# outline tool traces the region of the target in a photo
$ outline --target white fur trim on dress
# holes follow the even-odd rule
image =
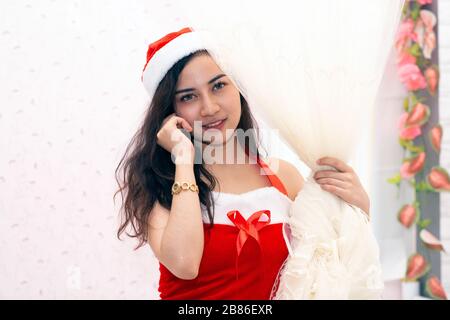
[[[213,192],[215,203],[215,210],[214,223],[217,224],[234,225],[232,221],[228,218],[227,213],[237,209],[246,220],[254,213],[261,210],[270,210],[271,216],[271,220],[270,224],[285,223],[288,221],[288,215],[292,200],[282,193],[276,188],[272,186],[257,189],[241,194],[234,194],[218,192]],[[202,204],[203,221],[209,224],[209,219],[207,215],[205,206]],[[263,214],[259,221],[267,221],[267,217]]]

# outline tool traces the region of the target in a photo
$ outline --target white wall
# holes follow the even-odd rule
[[[169,32],[185,26],[173,13],[170,1],[135,1],[81,0],[61,1],[39,0],[35,1],[18,0],[0,2],[0,58],[3,63],[0,72],[0,287],[0,298],[30,299],[114,299],[157,299],[158,266],[148,246],[132,252],[135,241],[129,240],[120,243],[115,237],[119,201],[114,205],[111,197],[116,189],[114,170],[130,138],[137,128],[146,107],[147,96],[140,81],[140,73],[145,62],[146,49],[149,42]],[[380,212],[388,212],[390,220],[395,216],[390,209],[398,207],[394,202],[385,207],[375,204],[387,202],[368,178],[365,186],[371,189],[375,230],[382,242],[382,248],[392,248],[392,242],[402,254],[406,251],[405,236],[396,222],[386,229]],[[393,122],[397,119],[402,92],[390,73],[387,80],[388,88],[394,88],[392,95],[381,101]],[[395,123],[389,123],[385,132],[392,144],[392,158],[377,169],[389,171],[399,163],[393,133]],[[450,49],[441,33],[441,67],[448,77]],[[273,152],[295,163],[306,176],[308,171],[284,146]],[[390,278],[395,278],[404,268],[405,258],[400,254],[398,265],[386,267]],[[446,264],[443,280],[449,285],[450,260],[443,260]],[[449,86],[441,100],[441,110],[449,103]],[[355,161],[355,167],[364,168],[367,159],[364,155]],[[450,205],[442,214],[449,227]],[[450,0],[439,0],[443,2],[450,17]],[[446,21],[441,14],[440,23]],[[447,248],[450,237],[447,231]]]
[[[111,1],[105,0],[87,1],[34,1],[18,0],[0,2],[0,57],[2,64],[0,71],[0,226],[0,298],[107,298],[126,298],[143,299],[154,298],[158,271],[148,246],[133,252],[134,241],[119,242],[115,237],[118,202],[115,207],[111,198],[116,188],[114,170],[131,136],[135,131],[144,111],[147,95],[140,81],[149,41],[168,32],[179,23],[175,19],[160,21],[162,13],[166,13],[171,7],[164,1]]]

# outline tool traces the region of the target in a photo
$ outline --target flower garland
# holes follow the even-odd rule
[[[419,236],[426,250],[444,250],[440,241],[430,232],[425,228],[432,222],[428,219],[420,219],[420,203],[417,199],[417,192],[435,192],[450,191],[450,181],[448,173],[444,168],[438,166],[432,167],[428,173],[424,170],[427,157],[424,146],[426,134],[434,151],[439,155],[443,131],[441,125],[436,124],[427,132],[423,132],[422,127],[428,122],[431,112],[430,108],[426,103],[425,96],[427,92],[432,96],[436,95],[439,82],[439,67],[431,62],[432,53],[436,46],[436,35],[434,31],[437,21],[435,13],[422,7],[432,4],[432,0],[407,0],[403,9],[402,20],[396,39],[396,44],[398,73],[400,80],[408,90],[408,94],[403,103],[404,112],[399,120],[399,142],[405,151],[405,155],[399,173],[387,180],[399,188],[402,180],[406,180],[415,190],[415,201],[411,204],[406,204],[398,211],[398,220],[406,228],[416,225],[420,231]],[[446,293],[437,277],[433,275],[427,275],[431,268],[430,262],[422,255],[417,252],[409,257],[404,281],[415,281],[423,277],[427,276],[425,289],[428,295],[435,299],[447,299]],[[423,142],[415,145],[415,140]],[[422,179],[417,176],[420,172]]]

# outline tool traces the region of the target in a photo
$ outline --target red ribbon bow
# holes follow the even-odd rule
[[[271,220],[270,215],[270,210],[261,210],[254,213],[246,220],[245,219],[238,210],[234,210],[227,213],[228,218],[230,219],[239,230],[236,243],[237,247],[236,272],[238,278],[238,259],[243,248],[249,236],[253,238],[257,241],[259,250],[261,251],[260,244],[259,235],[258,231],[270,223]],[[259,221],[260,217],[264,214],[268,217],[268,221]]]

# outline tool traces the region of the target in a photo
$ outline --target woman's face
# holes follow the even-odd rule
[[[237,127],[241,116],[241,107],[239,91],[217,65],[209,55],[198,55],[191,59],[186,65],[180,74],[177,83],[174,103],[175,113],[179,116],[187,120],[194,130],[193,134],[196,140],[214,144],[222,144],[229,140]],[[194,123],[194,121],[201,121],[201,123]]]

